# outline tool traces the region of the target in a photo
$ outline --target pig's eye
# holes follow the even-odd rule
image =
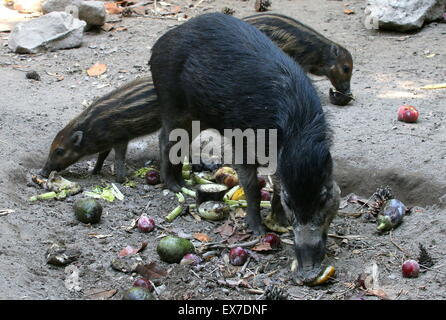
[[[346,65],[344,65],[343,68],[344,73],[349,73],[350,71],[350,67]]]
[[[57,148],[55,151],[55,154],[58,156],[63,156],[65,152],[65,150],[61,148]]]

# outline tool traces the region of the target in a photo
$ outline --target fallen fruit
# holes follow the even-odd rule
[[[214,175],[214,178],[217,183],[220,183],[225,185],[229,188],[231,188],[239,184],[238,176],[237,176],[236,172],[233,168],[229,167],[222,167],[218,169]]]
[[[137,223],[137,227],[139,231],[144,232],[149,232],[155,229],[155,222],[153,218],[152,217],[148,217],[144,215],[143,215],[138,219]]]
[[[191,242],[187,239],[175,236],[167,236],[162,238],[159,243],[157,247],[157,252],[162,260],[169,263],[179,263],[184,256],[188,253],[195,253],[195,248]]]
[[[242,188],[238,188],[240,189],[237,189],[233,195],[232,194],[231,200],[236,200],[234,201],[242,200],[246,200],[246,195],[245,197],[244,189]]]
[[[381,213],[378,215],[377,220],[378,225],[377,228],[380,231],[387,231],[392,229],[399,225],[402,221],[406,211],[405,205],[400,201],[396,199],[389,199],[386,203]]]
[[[329,98],[330,102],[336,105],[343,106],[347,105],[352,99],[353,101],[353,96],[350,94],[346,94],[336,90],[333,90],[331,87],[329,90]]]
[[[102,211],[103,210],[102,206],[96,199],[92,198],[82,199],[76,200],[73,207],[76,218],[81,222],[94,224],[99,222],[101,217]]]
[[[265,187],[266,187],[266,182],[265,178],[261,177],[258,177],[259,187],[261,189]]]
[[[160,175],[159,171],[153,168],[151,168],[146,172],[145,177],[147,184],[152,185],[156,185],[160,183]]]
[[[280,246],[281,242],[280,237],[273,233],[266,233],[261,240],[261,242],[265,242],[269,243],[272,249],[276,249]]]
[[[201,203],[198,208],[198,215],[203,218],[209,220],[215,221],[222,220],[227,216],[230,210],[230,208],[226,203],[215,201],[207,201],[202,203]]]
[[[271,196],[269,192],[267,190],[263,189],[260,190],[261,196],[261,201],[269,201],[271,200]]]
[[[155,298],[148,288],[141,287],[133,287],[129,289],[123,294],[123,296],[122,300],[155,300]]]
[[[199,205],[204,202],[209,201],[222,201],[224,196],[228,191],[228,187],[224,185],[220,184],[217,184],[211,183],[209,184],[203,184],[199,186],[196,192],[196,204]]]
[[[312,286],[319,285],[320,285],[328,281],[335,273],[335,268],[332,266],[328,266],[311,284]]]
[[[150,281],[144,278],[140,278],[136,280],[135,281],[133,284],[134,287],[140,287],[145,288],[152,292],[154,290],[153,286]]]
[[[407,260],[403,263],[402,267],[402,271],[403,277],[409,278],[413,278],[418,277],[419,271],[420,271],[420,267],[417,261],[413,260]]]
[[[232,265],[236,266],[240,266],[243,265],[246,261],[249,255],[247,250],[241,247],[234,247],[236,248],[232,248],[229,253],[229,261]]]
[[[404,105],[399,107],[398,112],[398,120],[401,121],[408,123],[414,123],[418,120],[419,114],[418,110],[414,107],[410,105]]]
[[[189,253],[185,255],[180,262],[181,265],[190,265],[195,266],[199,264],[204,260],[197,255],[192,253]]]

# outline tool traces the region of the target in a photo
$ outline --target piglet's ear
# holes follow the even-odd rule
[[[331,51],[334,55],[335,57],[339,56],[339,50],[338,46],[334,45],[332,46],[331,47]]]
[[[83,137],[83,132],[81,131],[75,131],[72,135],[71,137],[73,145],[77,147],[79,147],[82,141]]]

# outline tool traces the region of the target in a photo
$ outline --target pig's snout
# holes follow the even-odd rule
[[[296,255],[298,262],[297,273],[297,277],[305,284],[311,284],[319,276],[323,269],[322,265],[325,255],[325,242],[322,238],[321,240],[313,244],[309,243],[298,244],[295,249]]]

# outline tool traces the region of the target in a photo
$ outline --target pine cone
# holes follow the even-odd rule
[[[273,285],[269,285],[271,286],[268,286],[264,293],[262,297],[263,300],[287,300],[288,298],[288,294],[283,288],[277,287]]]
[[[255,10],[258,12],[263,12],[268,10],[268,9],[271,5],[271,1],[267,0],[256,0],[255,5]]]
[[[235,12],[235,10],[231,8],[227,7],[225,7],[222,9],[222,13],[226,14],[227,15],[233,15]]]
[[[421,243],[419,243],[419,247],[420,253],[418,259],[418,263],[419,263],[421,268],[425,267],[429,268],[433,266],[434,264],[434,262],[432,258],[424,247]]]

